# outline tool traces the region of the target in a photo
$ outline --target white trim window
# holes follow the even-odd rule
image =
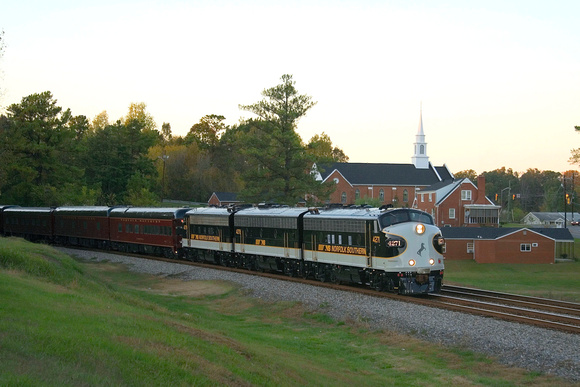
[[[449,219],[455,219],[455,208],[449,208]]]
[[[468,242],[467,245],[467,253],[474,253],[474,243],[472,242]]]
[[[461,200],[471,200],[472,198],[472,191],[470,190],[462,190],[461,193]]]
[[[520,246],[520,251],[523,252],[531,252],[531,244],[529,243],[521,243]]]

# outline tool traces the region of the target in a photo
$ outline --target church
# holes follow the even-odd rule
[[[494,205],[485,195],[485,180],[483,176],[478,177],[477,186],[468,179],[456,179],[446,166],[433,166],[429,160],[421,111],[419,125],[414,146],[414,153],[409,164],[373,163],[335,163],[318,168],[315,164],[312,171],[321,182],[335,182],[336,189],[328,202],[346,205],[358,204],[365,199],[370,199],[383,205],[415,208],[431,213],[439,227],[485,226],[498,227],[500,206]]]

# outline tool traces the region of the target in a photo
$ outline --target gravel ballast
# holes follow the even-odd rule
[[[260,278],[250,275],[192,266],[176,263],[169,263],[107,253],[59,248],[65,253],[89,260],[106,261],[128,264],[130,271],[190,280],[214,280],[219,279],[236,283],[248,290],[251,295],[267,301],[299,301],[312,310],[324,308],[324,312],[338,320],[365,321],[369,326],[411,335],[424,340],[451,346],[457,346],[494,357],[504,364],[556,375],[574,382],[580,382],[580,335],[571,334],[504,321],[434,308],[382,298],[365,296],[354,293],[266,278]]]

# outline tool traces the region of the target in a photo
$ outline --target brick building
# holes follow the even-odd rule
[[[446,227],[441,230],[446,242],[446,251],[444,255],[446,259],[455,260],[474,260],[479,263],[534,263],[545,264],[554,263],[557,258],[573,257],[574,251],[574,239],[568,229],[543,228],[479,228],[457,227]]]
[[[498,226],[500,206],[494,205],[485,195],[485,179],[479,176],[477,186],[468,179],[456,179],[446,166],[433,166],[429,160],[423,127],[422,116],[420,116],[420,122],[414,145],[414,152],[411,164],[367,163],[339,163],[323,166],[313,165],[313,172],[321,182],[335,182],[336,189],[328,202],[349,205],[355,204],[359,199],[368,198],[378,200],[381,205],[391,204],[395,207],[413,207],[432,213],[439,227],[460,226]]]

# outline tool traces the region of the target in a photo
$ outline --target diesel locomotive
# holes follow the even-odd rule
[[[334,209],[328,210],[296,208],[250,208],[244,209],[200,208],[189,211],[185,214],[185,236],[182,241],[184,253],[187,259],[256,270],[276,271],[291,276],[311,277],[322,281],[343,282],[366,284],[378,290],[414,295],[440,292],[444,270],[444,257],[445,241],[429,214],[418,210],[406,208],[381,210],[377,209]]]

